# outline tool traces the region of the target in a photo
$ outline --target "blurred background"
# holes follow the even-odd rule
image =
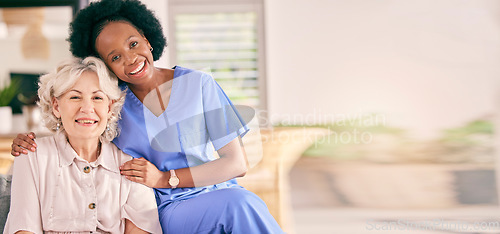
[[[263,198],[276,218],[288,233],[403,233],[500,233],[499,195],[496,170],[500,169],[498,149],[500,138],[494,134],[499,125],[500,87],[500,1],[494,0],[165,0],[140,0],[158,15],[168,39],[166,52],[156,65],[162,67],[181,66],[207,70],[212,74],[235,103],[256,108],[258,115],[254,124],[258,134],[250,135],[246,149],[256,154],[249,174],[239,182]],[[76,10],[89,4],[86,0],[62,1],[25,1],[5,0],[0,6],[0,122],[2,173],[7,173],[11,161],[10,144],[15,134],[29,130],[45,134],[35,107],[37,77],[55,67],[60,61],[69,56],[68,25]]]

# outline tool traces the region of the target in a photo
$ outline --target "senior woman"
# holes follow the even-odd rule
[[[133,158],[121,151],[110,141],[118,135],[117,123],[124,100],[124,95],[119,88],[117,78],[109,73],[104,62],[94,57],[82,59],[73,58],[62,63],[55,71],[41,77],[38,92],[40,99],[39,105],[42,110],[46,126],[56,134],[52,136],[37,139],[37,150],[15,158],[13,172],[11,208],[4,233],[54,233],[63,232],[86,233],[161,233],[153,190],[141,184],[129,181],[120,175],[119,165]]]

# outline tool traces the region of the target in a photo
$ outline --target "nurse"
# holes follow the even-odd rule
[[[177,66],[172,69],[155,68],[153,62],[160,58],[166,43],[160,24],[151,11],[137,0],[101,0],[80,11],[72,23],[70,35],[71,52],[78,57],[99,56],[122,82],[121,87],[127,93],[120,122],[121,134],[113,141],[122,151],[136,158],[120,166],[122,174],[132,181],[144,184],[155,189],[160,222],[164,233],[279,233],[283,232],[268,210],[267,206],[259,197],[243,188],[236,183],[235,177],[242,176],[247,172],[247,162],[241,139],[249,130],[239,114],[218,84],[209,74]],[[33,133],[29,136],[20,135],[14,140],[12,154],[16,156],[33,147]],[[214,150],[218,152],[218,157],[214,157]]]

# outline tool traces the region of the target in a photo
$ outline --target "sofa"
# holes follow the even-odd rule
[[[10,174],[9,176],[2,174],[0,174],[0,233],[3,233],[3,231],[7,217],[10,207],[10,195],[11,188],[10,190],[12,177]]]

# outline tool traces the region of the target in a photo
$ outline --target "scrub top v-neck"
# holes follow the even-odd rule
[[[166,82],[157,86],[157,88],[153,89],[155,90],[150,92],[143,98],[142,102],[155,116],[159,116],[165,112],[168,106],[172,92],[171,92],[174,79],[172,78]],[[172,77],[173,77],[173,73],[172,72]]]
[[[119,122],[121,133],[113,142],[126,153],[136,158],[143,157],[152,163],[161,171],[197,166],[216,159],[213,151],[219,149],[237,137],[245,135],[249,129],[227,96],[210,74],[177,66],[175,66],[171,94],[167,107],[161,115],[155,116],[125,85],[121,86],[126,91],[126,98],[121,114],[122,118]],[[203,187],[181,188],[171,189],[167,188],[155,189],[158,208],[161,209],[174,201],[186,199],[208,192],[223,188],[240,187],[234,179],[222,183]]]

